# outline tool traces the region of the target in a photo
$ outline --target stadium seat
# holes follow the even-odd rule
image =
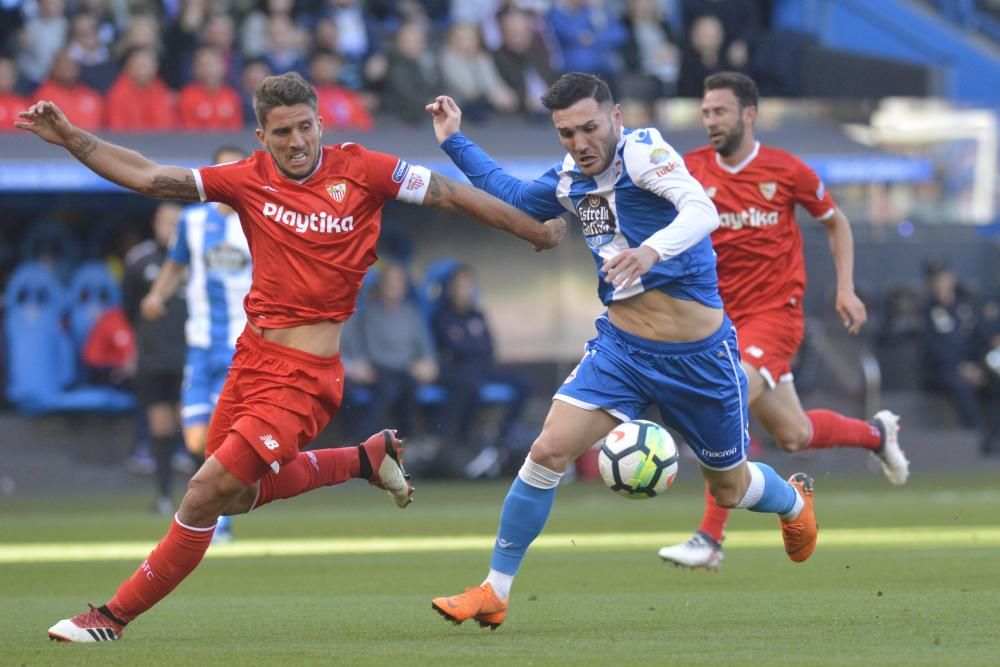
[[[57,278],[62,280],[66,280],[79,259],[79,248],[66,226],[58,222],[50,220],[35,222],[28,228],[21,242],[19,256],[27,262],[34,261],[51,268]]]
[[[82,347],[94,325],[106,310],[121,305],[121,288],[105,265],[97,261],[83,263],[75,272],[71,279],[69,290],[69,331],[78,350]]]
[[[71,337],[64,327],[63,318],[67,303],[66,291],[50,269],[37,262],[28,262],[20,266],[11,277],[4,294],[8,367],[7,398],[22,414],[41,414],[67,411],[76,412],[117,412],[134,409],[135,401],[132,395],[109,388],[82,386],[71,388],[76,368],[76,356]]]

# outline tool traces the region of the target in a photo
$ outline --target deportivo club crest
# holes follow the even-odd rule
[[[758,184],[759,189],[761,193],[768,201],[772,200],[776,193],[777,187],[777,183],[772,181],[770,182],[763,182]]]
[[[342,203],[346,195],[346,181],[341,180],[334,183],[329,184],[325,187],[328,193],[337,203]]]

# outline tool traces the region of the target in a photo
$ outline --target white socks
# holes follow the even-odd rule
[[[505,574],[493,569],[492,568],[483,584],[490,583],[497,596],[503,601],[509,600],[510,590],[514,579],[514,575]]]
[[[763,495],[765,487],[765,480],[764,475],[756,463],[747,461],[747,465],[751,476],[751,479],[745,494],[736,506],[738,508],[747,508],[752,507],[758,503]]]

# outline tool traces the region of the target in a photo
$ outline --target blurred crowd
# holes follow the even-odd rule
[[[978,433],[979,453],[984,456],[1000,455],[1000,298],[981,294],[970,284],[960,281],[954,268],[940,256],[929,256],[924,262],[925,289],[902,285],[893,288],[886,299],[884,318],[878,335],[883,374],[889,381],[896,375],[907,388],[920,388],[941,398],[948,403],[959,426]]]
[[[80,127],[115,131],[226,130],[256,125],[251,98],[260,81],[270,74],[297,70],[317,88],[321,113],[327,126],[369,131],[377,111],[413,123],[423,118],[423,106],[439,93],[453,95],[473,122],[491,114],[540,113],[539,96],[563,71],[586,71],[605,76],[638,125],[649,116],[656,101],[669,96],[700,97],[703,77],[719,70],[752,71],[754,45],[769,23],[769,0],[6,0],[0,3],[0,131],[10,131],[15,114],[36,98],[54,100]]]

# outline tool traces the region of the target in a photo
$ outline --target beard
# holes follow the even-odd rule
[[[744,136],[744,126],[742,118],[729,134],[726,135],[721,145],[715,148],[716,152],[722,156],[727,157],[733,154],[741,144]]]

